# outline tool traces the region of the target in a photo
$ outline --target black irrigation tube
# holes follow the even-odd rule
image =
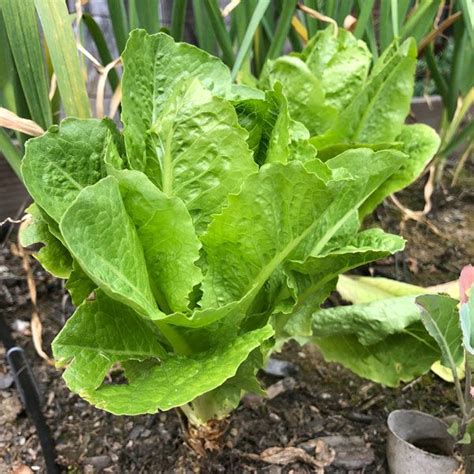
[[[42,412],[40,393],[32,371],[25,354],[22,348],[16,345],[11,335],[9,328],[6,323],[3,314],[0,313],[0,338],[6,350],[6,358],[10,367],[15,383],[25,410],[35,426],[42,450],[47,474],[56,474],[60,472],[59,468],[55,460],[56,456],[55,445],[48,426]]]

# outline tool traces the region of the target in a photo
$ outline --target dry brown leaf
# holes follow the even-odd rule
[[[24,465],[21,465],[17,467],[12,469],[12,474],[32,474],[33,472],[28,466]]]
[[[337,23],[334,19],[323,14],[313,9],[308,7],[302,3],[298,3],[297,6],[298,9],[312,17],[323,22],[329,23],[333,24],[334,28],[334,34],[337,38],[338,31],[338,27]]]
[[[108,64],[104,67],[100,69],[100,76],[97,84],[96,105],[96,114],[97,118],[104,118],[104,103],[105,89],[107,77],[109,72],[114,68],[121,64],[121,58],[119,57]]]
[[[330,465],[334,459],[334,453],[324,442],[319,440],[316,445],[315,451],[316,457],[314,457],[307,453],[304,449],[295,447],[272,447],[265,450],[260,454],[260,459],[266,463],[286,466],[286,465],[297,462],[302,462],[312,466],[315,468],[317,473],[324,473],[324,467]]]
[[[39,136],[43,134],[44,130],[35,122],[31,120],[22,118],[18,116],[13,112],[0,106],[0,126],[26,134],[32,136]]]
[[[221,11],[221,15],[224,17],[226,17],[239,5],[241,0],[231,0]]]
[[[26,274],[29,293],[32,305],[31,328],[32,336],[34,347],[39,356],[48,362],[49,364],[54,365],[53,362],[45,352],[42,347],[42,325],[37,306],[37,299],[36,286],[29,260],[29,255],[19,242],[17,249],[22,260],[23,268]]]
[[[119,84],[116,89],[111,99],[110,104],[109,112],[108,116],[113,119],[117,111],[122,99],[122,91],[121,84]]]

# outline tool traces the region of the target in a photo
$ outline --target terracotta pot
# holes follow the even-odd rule
[[[430,415],[414,410],[396,410],[389,414],[387,425],[389,429],[387,448],[387,460],[391,474],[448,474],[455,473],[460,467],[459,461],[453,457],[454,439],[447,431],[447,425],[442,421]]]

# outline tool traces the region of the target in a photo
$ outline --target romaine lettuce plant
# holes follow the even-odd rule
[[[282,59],[282,74],[269,75],[269,82],[260,89],[232,84],[229,70],[221,61],[190,45],[177,43],[164,34],[149,35],[140,30],[132,32],[123,55],[122,134],[111,121],[67,119],[27,145],[22,171],[27,187],[35,202],[29,209],[31,219],[22,232],[22,244],[45,243],[37,257],[44,267],[58,277],[67,279],[66,286],[77,309],[52,344],[56,364],[67,367],[63,376],[69,388],[94,405],[116,414],[141,414],[180,406],[194,425],[225,416],[238,403],[244,391],[261,391],[255,375],[270,352],[288,338],[312,335],[312,316],[334,287],[339,273],[403,249],[403,239],[376,229],[359,230],[361,212],[372,207],[424,164],[437,140],[433,131],[401,125],[408,107],[396,113],[386,112],[399,98],[384,102],[389,94],[376,88],[404,70],[412,45],[396,46],[371,69],[363,44],[355,44],[365,66],[343,69],[345,40],[352,44],[353,38],[345,32],[341,46],[330,34],[320,40],[333,46],[332,72],[319,77],[310,59]],[[296,99],[290,91],[291,78],[307,82],[300,69],[322,87],[315,97],[311,89],[300,90]],[[409,98],[413,81],[400,84],[400,95]],[[107,375],[124,371],[119,384]],[[304,55],[320,44],[318,39],[312,41]],[[318,148],[324,152],[324,162],[317,157]],[[381,125],[391,133],[375,132]],[[325,114],[313,122],[312,113]],[[376,140],[391,143],[373,145]],[[348,86],[338,87],[340,79]]]

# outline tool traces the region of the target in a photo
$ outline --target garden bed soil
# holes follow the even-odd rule
[[[389,389],[360,378],[338,365],[324,362],[315,347],[289,344],[275,357],[288,363],[288,372],[282,377],[261,373],[261,381],[274,397],[269,399],[248,395],[228,421],[220,451],[211,452],[204,458],[198,458],[185,442],[183,422],[176,411],[136,417],[115,417],[92,407],[66,389],[58,370],[41,359],[33,349],[29,324],[31,310],[26,279],[19,258],[12,255],[9,247],[14,243],[11,239],[0,253],[0,305],[17,343],[25,348],[44,399],[44,412],[57,445],[58,462],[63,469],[75,472],[143,473],[178,472],[318,472],[318,465],[301,455],[307,452],[329,473],[386,472],[385,452],[386,418],[391,410],[401,408],[416,409],[442,417],[457,412],[452,387],[431,373],[396,389]],[[465,178],[459,187],[448,191],[438,188],[433,197],[433,208],[428,218],[448,239],[434,233],[423,224],[409,220],[404,224],[403,233],[408,242],[406,250],[395,257],[388,258],[359,272],[389,277],[426,286],[455,279],[461,267],[473,260],[474,205],[470,178]],[[0,347],[0,472],[44,472],[44,464],[33,426],[22,409],[4,361],[4,351]],[[61,283],[47,275],[38,264],[33,264],[43,328],[44,346],[49,353],[50,343],[72,310]],[[387,231],[399,233],[401,212],[388,201],[374,213],[373,219]],[[413,209],[422,209],[421,196],[425,178],[398,196],[405,205]],[[269,448],[302,448],[294,449],[264,451]],[[283,465],[262,461],[280,461]]]

